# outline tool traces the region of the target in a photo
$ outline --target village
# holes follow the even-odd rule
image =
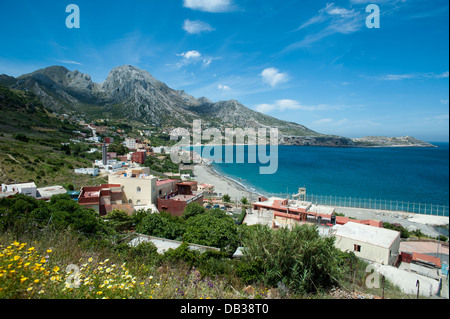
[[[248,225],[266,225],[275,230],[280,228],[306,224],[317,225],[321,237],[335,236],[335,247],[345,252],[352,252],[358,257],[374,265],[374,270],[400,287],[403,292],[411,294],[417,293],[425,297],[436,296],[448,298],[448,243],[434,243],[438,251],[447,256],[445,262],[439,258],[415,249],[412,244],[403,240],[399,231],[383,228],[383,222],[379,220],[360,220],[343,216],[337,213],[334,207],[314,204],[305,200],[306,188],[299,188],[298,193],[290,198],[257,196],[257,198],[237,198],[235,202],[228,199],[228,194],[217,193],[213,184],[208,180],[199,181],[194,179],[195,171],[192,165],[180,165],[178,173],[170,172],[157,172],[145,166],[147,158],[166,159],[171,151],[170,147],[151,146],[151,142],[148,138],[152,133],[148,131],[140,131],[141,138],[125,137],[122,144],[129,152],[123,156],[107,150],[114,141],[114,137],[105,137],[109,128],[84,123],[85,127],[92,130],[93,136],[84,139],[92,145],[91,152],[101,152],[101,159],[95,160],[90,167],[74,168],[74,174],[106,177],[108,183],[90,186],[81,185],[79,189],[69,190],[60,185],[38,188],[34,182],[26,182],[18,184],[2,184],[0,198],[23,194],[40,200],[49,201],[53,195],[68,194],[80,205],[94,210],[103,217],[116,210],[123,211],[130,215],[136,211],[144,210],[152,213],[167,212],[174,216],[182,216],[187,206],[192,203],[197,203],[208,209],[219,209],[236,218],[244,209],[246,213],[242,222]],[[181,242],[141,235],[136,242],[151,241],[162,251],[179,246]],[[191,157],[196,158],[199,166],[209,166],[210,162],[191,151]],[[237,258],[242,257],[244,247],[239,247],[232,257]],[[215,249],[212,247],[204,247],[192,245],[195,249]],[[70,143],[79,143],[80,139],[72,139]],[[82,132],[73,132],[78,135]]]

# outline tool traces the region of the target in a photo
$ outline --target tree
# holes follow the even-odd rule
[[[143,218],[140,224],[136,228],[136,232],[151,236],[174,240],[182,239],[185,231],[185,226],[183,218],[176,218],[171,216],[167,213],[157,213],[155,214],[150,214]]]
[[[225,203],[229,203],[231,202],[231,198],[228,194],[224,194],[226,195],[223,195],[222,199]]]
[[[113,210],[104,218],[107,220],[107,224],[109,225],[117,231],[120,232],[131,230],[133,225],[133,220],[132,216],[129,216],[125,211],[121,210]]]
[[[202,206],[196,202],[193,202],[186,206],[183,217],[186,221],[187,220],[192,217],[202,214],[206,212],[206,209]]]
[[[244,196],[241,200],[242,205],[248,205],[249,203],[247,198],[245,197]]]
[[[112,144],[111,143],[108,147],[108,152],[114,152],[118,154],[116,155],[122,156],[120,155],[125,155],[129,153],[129,149],[122,144],[116,143]]]
[[[236,250],[238,242],[237,227],[233,219],[222,211],[218,209],[214,209],[188,219],[187,222],[187,228],[183,238],[186,242],[215,247],[219,248],[228,253],[232,253]]]

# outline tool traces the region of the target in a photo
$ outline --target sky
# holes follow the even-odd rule
[[[236,99],[249,108],[280,119],[298,123],[318,132],[354,138],[368,136],[411,136],[430,142],[449,141],[449,5],[447,0],[283,0],[130,0],[126,1],[82,0],[16,0],[0,2],[0,73],[16,77],[48,66],[59,65],[91,75],[93,82],[102,83],[115,66],[132,65],[147,71],[173,89],[184,90],[195,97],[206,97],[213,101]],[[71,3],[79,7],[79,28],[68,28],[65,21],[74,12],[66,9]],[[365,12],[369,4],[376,4],[379,10],[379,28],[368,28],[378,19],[372,19],[372,11]]]

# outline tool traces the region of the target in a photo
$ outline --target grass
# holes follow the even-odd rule
[[[63,152],[56,149],[61,145],[44,145],[33,139],[27,143],[18,141],[6,134],[0,137],[0,183],[17,183],[34,181],[38,187],[68,184],[74,184],[78,187],[103,183],[107,180],[103,177],[97,177],[93,179],[92,176],[84,175],[74,175],[74,168],[88,167],[92,167],[92,160],[78,156],[67,155]]]
[[[23,299],[177,299],[231,299],[237,296],[233,289],[223,280],[201,276],[200,272],[194,269],[190,269],[183,263],[162,266],[157,268],[116,253],[106,248],[87,248],[80,244],[80,239],[69,232],[60,234],[49,233],[39,240],[16,240],[5,234],[0,239],[0,299],[18,298]]]
[[[327,291],[306,295],[297,295],[278,287],[270,287],[259,284],[253,284],[250,292],[232,270],[233,261],[220,260],[215,261],[227,269],[228,274],[213,275],[202,269],[191,268],[184,261],[155,263],[131,255],[126,251],[118,252],[108,243],[106,238],[87,239],[70,231],[57,232],[50,229],[43,229],[20,234],[6,233],[0,234],[0,299],[158,299],[266,299],[271,295],[277,299],[334,299]],[[367,289],[364,284],[365,276],[365,264],[360,262],[355,274],[341,282],[342,290],[355,291],[378,296],[382,296],[382,289]],[[412,299],[416,297],[402,294],[399,289],[386,281],[385,290],[385,299]]]

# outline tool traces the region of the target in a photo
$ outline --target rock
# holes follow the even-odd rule
[[[247,286],[244,290],[244,292],[250,295],[254,295],[254,288],[251,286]]]
[[[271,289],[270,289],[267,295],[267,299],[280,299],[280,295],[278,291],[278,289],[273,288]]]

